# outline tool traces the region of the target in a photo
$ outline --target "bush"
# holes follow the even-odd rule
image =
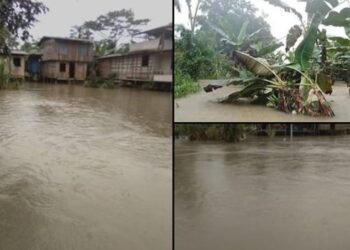
[[[7,62],[5,59],[0,59],[0,89],[2,89],[7,88],[9,81],[10,77],[6,66]]]
[[[175,87],[174,85],[175,93],[175,98],[177,98],[185,96],[191,93],[195,93],[199,91],[200,89],[200,85],[193,80],[190,76],[182,73],[178,71],[176,71],[175,74]]]
[[[103,79],[96,74],[96,71],[92,70],[91,71],[91,72],[84,84],[85,87],[96,88],[104,88],[111,89],[115,87],[115,80],[117,76],[116,74],[111,74],[107,79]]]

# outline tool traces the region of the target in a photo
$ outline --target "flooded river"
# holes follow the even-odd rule
[[[315,117],[304,115],[294,115],[286,113],[261,105],[255,105],[242,102],[243,103],[219,103],[218,99],[225,97],[229,94],[237,91],[241,89],[239,86],[230,85],[230,86],[219,89],[210,93],[206,93],[202,90],[197,93],[189,95],[183,98],[179,98],[175,100],[176,105],[175,112],[175,122],[254,122],[278,122],[282,123],[287,122],[350,122],[350,97],[348,88],[344,82],[337,82],[334,86],[332,95],[326,95],[326,98],[329,102],[335,114],[335,117]],[[204,80],[200,82],[202,87],[222,81],[218,80]]]
[[[187,250],[250,250],[254,249],[265,250],[327,250],[332,249],[343,250],[350,249],[350,164],[349,137],[314,137],[300,138],[296,137],[293,142],[283,138],[252,140],[235,144],[177,142],[175,164],[175,236],[176,249]]]
[[[171,94],[123,88],[114,90],[87,89],[81,86],[55,85],[27,85],[20,91],[0,91],[0,249],[9,250],[71,250],[113,250],[117,249],[134,250],[146,249],[153,250],[171,249],[171,116]]]

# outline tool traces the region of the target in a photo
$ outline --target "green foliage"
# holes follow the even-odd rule
[[[335,11],[330,11],[326,19],[323,20],[323,24],[326,25],[330,25],[340,27],[345,27],[350,28],[350,8],[343,8],[339,13]]]
[[[9,82],[9,78],[10,80],[9,74],[7,70],[7,60],[0,58],[0,89],[2,89],[6,88]]]
[[[32,40],[32,41],[28,42],[30,41],[25,42],[20,48],[20,50],[24,51],[28,53],[37,52],[39,51],[38,41]]]
[[[118,75],[114,74],[109,75],[107,79],[104,79],[100,77],[97,73],[96,63],[92,63],[94,64],[90,65],[89,74],[84,84],[85,87],[94,88],[100,88],[113,89],[115,86],[115,79],[118,77],[116,76]]]
[[[71,38],[77,38],[84,39],[95,40],[95,46],[96,54],[100,55],[104,55],[109,52],[116,53],[115,49],[118,49],[119,45],[120,38],[129,38],[130,43],[134,35],[135,35],[141,31],[141,27],[147,25],[150,20],[148,19],[136,19],[134,13],[131,9],[120,9],[122,10],[111,11],[103,15],[100,15],[97,19],[84,22],[82,25],[76,25],[71,28]],[[96,35],[102,36],[103,38],[99,40],[95,39]]]
[[[16,80],[12,80],[8,71],[8,59],[2,58],[0,58],[0,89],[18,89],[22,86],[21,82],[19,82]]]
[[[203,32],[198,32],[192,36],[191,31],[181,28],[180,38],[175,40],[175,69],[183,75],[188,75],[195,81],[201,78],[214,78],[225,77],[231,70],[232,65],[221,55],[216,52],[214,42],[209,40],[208,39]]]
[[[43,13],[47,13],[48,9],[43,3],[31,0],[1,0],[0,3],[0,50],[8,51],[9,45],[7,41],[8,37],[16,38],[20,38],[23,40],[27,40],[30,36],[29,31],[33,24],[37,21],[36,16]],[[1,36],[5,33],[8,33],[8,36]]]
[[[311,67],[310,60],[313,54],[313,52],[317,37],[318,27],[320,24],[322,20],[322,16],[319,14],[315,14],[311,22],[311,24],[307,32],[302,41],[298,46],[295,51],[295,62],[299,64],[300,65],[302,70],[306,70]]]
[[[199,91],[200,89],[200,87],[198,83],[193,81],[193,79],[188,75],[183,75],[180,71],[176,71],[175,76],[175,85],[174,90],[175,98],[177,98],[185,96],[191,93],[195,93]]]

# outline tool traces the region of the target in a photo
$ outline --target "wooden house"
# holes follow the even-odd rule
[[[43,37],[39,43],[42,55],[41,62],[41,75],[44,80],[49,79],[66,81],[70,80],[81,81],[86,80],[88,64],[93,60],[93,45],[89,40],[65,38],[53,37]]]
[[[25,64],[27,56],[27,53],[22,51],[11,51],[11,53],[8,57],[3,54],[0,55],[3,59],[7,60],[8,63],[7,70],[10,74],[11,79],[12,78],[19,79],[25,79]]]
[[[173,29],[171,24],[140,33],[148,36],[148,40],[130,45],[130,51],[125,54],[116,54],[104,56],[97,59],[97,68],[99,73],[102,78],[108,78],[113,75],[115,76],[117,81],[138,82],[149,82],[172,83],[172,72],[173,66],[172,62],[173,40]]]

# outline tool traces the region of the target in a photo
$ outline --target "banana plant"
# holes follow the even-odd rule
[[[259,58],[252,57],[251,55],[238,51],[233,51],[232,55],[234,61],[242,67],[251,72],[253,76],[249,78],[234,78],[222,84],[225,85],[243,85],[242,89],[232,93],[218,100],[221,102],[234,102],[242,98],[246,98],[250,99],[252,103],[263,102],[268,106],[284,112],[293,113],[297,113],[315,116],[323,115],[324,116],[335,116],[329,104],[326,100],[318,84],[300,70],[300,66],[296,64],[273,66],[269,65],[266,60]],[[291,72],[291,71],[299,73],[299,84],[292,83],[283,77],[285,71]],[[305,96],[296,86],[302,83],[309,88]]]
[[[269,54],[273,52],[280,47],[283,46],[283,43],[279,43],[276,41],[272,40],[267,44],[262,43],[263,38],[260,36],[264,28],[259,29],[247,35],[247,28],[249,24],[249,21],[245,21],[237,34],[234,33],[228,34],[224,31],[218,27],[217,27],[208,21],[206,21],[207,23],[217,34],[221,36],[221,40],[223,47],[223,52],[229,55],[232,50],[237,50],[246,52],[255,56],[260,57]]]

